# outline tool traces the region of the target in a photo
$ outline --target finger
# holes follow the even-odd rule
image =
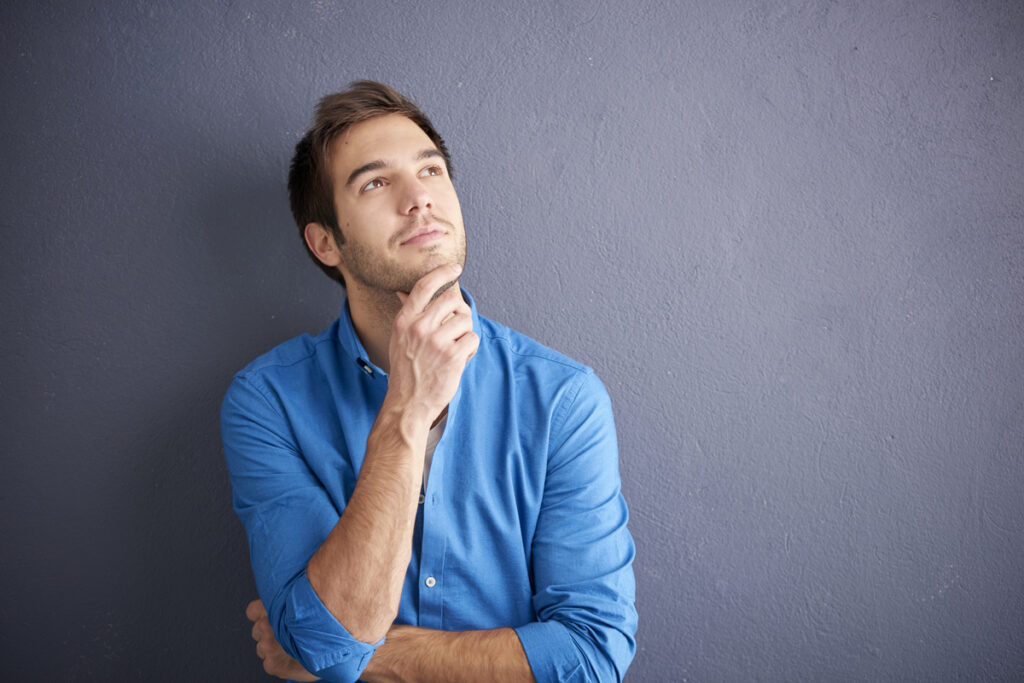
[[[252,601],[248,604],[245,612],[247,617],[251,621],[255,621],[261,617],[266,616],[267,613],[261,600],[257,599]]]
[[[409,293],[408,298],[404,305],[410,307],[417,314],[425,310],[438,291],[450,286],[456,281],[462,267],[458,264],[448,264],[436,268],[420,278]]]
[[[457,341],[467,334],[473,332],[473,321],[471,315],[462,313],[451,314],[443,323],[442,334],[442,339],[453,343]]]
[[[461,290],[456,287],[452,287],[441,294],[434,300],[422,314],[421,319],[425,329],[432,330],[444,324],[453,316],[460,315],[470,319],[471,310],[462,297]]]
[[[467,363],[475,354],[479,345],[479,336],[470,330],[455,342],[455,347],[453,351],[454,356],[458,358],[465,358]]]
[[[450,350],[451,345],[467,333],[472,331],[473,327],[472,317],[467,313],[456,312],[447,314],[447,319],[443,321],[435,320],[426,321],[423,317],[415,323],[413,333],[421,336],[424,347],[443,352]]]
[[[437,289],[431,297],[427,304],[426,308],[428,308],[441,296],[449,292],[457,292],[458,288],[454,288],[458,281],[457,278],[453,278],[451,281],[447,282]]]
[[[274,640],[275,638],[272,628],[271,628],[267,619],[263,618],[254,623],[252,631],[252,637],[256,640]]]

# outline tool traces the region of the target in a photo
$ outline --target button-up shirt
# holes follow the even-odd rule
[[[620,491],[616,437],[608,394],[592,370],[504,326],[480,316],[466,292],[480,348],[466,366],[435,452],[415,524],[412,554],[395,623],[448,630],[514,627],[537,681],[620,680],[634,655],[637,617],[634,606],[633,541],[627,529],[627,508]],[[329,681],[356,681],[379,644],[357,641],[321,602],[306,577],[307,564],[344,512],[359,475],[369,434],[387,390],[388,376],[370,360],[353,327],[347,304],[340,318],[321,335],[296,337],[257,359],[236,375],[222,406],[223,443],[233,489],[233,505],[247,532],[257,588],[281,647],[311,671]]]

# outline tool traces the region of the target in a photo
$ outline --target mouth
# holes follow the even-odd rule
[[[400,246],[414,246],[426,244],[442,238],[446,233],[442,227],[436,224],[428,224],[417,228],[406,238],[400,242]]]

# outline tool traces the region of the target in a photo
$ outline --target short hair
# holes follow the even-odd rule
[[[347,90],[325,96],[317,104],[312,125],[296,146],[289,170],[288,187],[291,210],[307,252],[319,268],[344,287],[344,279],[339,271],[320,262],[305,242],[305,226],[310,223],[319,223],[328,229],[338,244],[345,243],[333,198],[333,185],[330,171],[329,150],[331,143],[355,124],[380,116],[394,114],[404,116],[418,125],[441,152],[451,177],[452,166],[449,151],[427,116],[408,98],[383,83],[367,80],[359,80],[350,84]]]

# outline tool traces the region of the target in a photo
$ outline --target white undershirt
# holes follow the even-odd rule
[[[426,491],[427,480],[434,452],[437,444],[442,436],[447,419],[447,410],[444,415],[429,431],[428,436],[425,453],[425,458],[423,472],[423,490]]]

